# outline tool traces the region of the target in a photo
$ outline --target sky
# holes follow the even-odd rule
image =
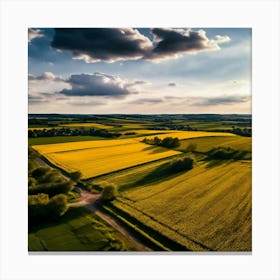
[[[158,28],[28,28],[28,93],[29,113],[117,114],[200,114],[204,113],[231,114],[251,114],[251,29],[244,28]]]

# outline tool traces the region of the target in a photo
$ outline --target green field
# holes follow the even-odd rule
[[[37,145],[42,145],[51,144],[62,143],[72,142],[89,141],[100,140],[104,139],[105,141],[105,138],[96,136],[57,136],[55,137],[46,137],[30,138],[29,137],[28,142],[30,146]]]
[[[222,251],[251,251],[251,161],[238,161],[236,162],[221,162],[212,167],[210,163],[200,163],[192,170],[159,182],[133,188],[122,193],[122,198],[115,202],[114,205],[127,212],[138,220],[183,245],[190,250],[204,250],[197,243],[201,244],[213,250]]]
[[[112,228],[105,223],[97,216],[89,213],[81,208],[74,209],[70,209],[59,222],[53,222],[46,225],[38,226],[34,229],[31,229],[28,236],[28,246],[29,251],[127,251],[127,250],[131,251],[135,249],[121,238],[119,234]]]

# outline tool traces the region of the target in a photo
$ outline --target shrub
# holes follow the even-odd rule
[[[29,195],[28,198],[28,211],[29,221],[31,225],[33,221],[40,220],[40,221],[45,220],[50,220],[51,218],[55,218],[61,216],[66,212],[68,208],[67,203],[67,197],[63,194],[59,194],[55,196],[50,199],[49,198],[48,194],[40,193],[36,195]]]
[[[58,181],[62,179],[61,178],[58,172],[59,171],[53,170],[51,170],[49,171],[43,175],[38,178],[38,183],[53,183]]]
[[[235,155],[237,155],[238,151],[233,149],[229,147],[216,147],[218,148],[214,148],[207,152],[209,158],[214,159],[223,159],[221,160],[227,159],[231,159],[235,158]]]
[[[70,179],[75,182],[79,182],[81,178],[82,174],[80,171],[75,171],[77,172],[73,172],[69,174]]]
[[[39,167],[35,169],[34,169],[31,174],[33,178],[34,177],[36,179],[37,179],[43,176],[51,170],[49,167]]]
[[[166,137],[162,140],[157,136],[152,139],[143,138],[142,142],[147,144],[160,146],[168,148],[175,148],[179,146],[180,144],[179,140],[176,136],[175,138],[171,137]]]
[[[47,217],[48,211],[47,205],[49,202],[49,197],[47,194],[39,193],[41,194],[33,195],[29,195],[28,198],[28,215],[30,219],[44,218]]]
[[[50,183],[38,185],[33,187],[30,187],[28,191],[30,195],[35,195],[40,193],[44,193],[47,194],[52,197],[52,196],[63,193],[64,194],[68,193],[69,191],[73,189],[73,185],[71,181],[64,181],[62,182]]]
[[[48,209],[50,213],[53,217],[57,217],[61,216],[66,212],[68,208],[67,203],[67,199],[66,195],[62,194],[57,194],[59,195],[56,195],[50,199],[48,205]]]
[[[185,171],[189,170],[193,168],[193,159],[186,157],[185,158],[177,160],[172,162],[170,166],[170,171],[173,173],[182,172],[180,171]]]
[[[115,184],[108,184],[104,186],[102,193],[102,200],[105,201],[110,201],[116,198],[116,197],[118,193],[117,188]]]
[[[36,179],[32,177],[28,177],[28,187],[34,187],[36,184]]]
[[[186,151],[191,152],[192,152],[196,151],[197,145],[195,143],[191,143],[187,146]]]

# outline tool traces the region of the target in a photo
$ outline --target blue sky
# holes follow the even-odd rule
[[[29,113],[87,113],[92,114],[121,113],[142,113],[146,114],[169,113],[251,113],[251,29],[241,28],[199,28],[101,28],[71,29],[29,28],[28,48],[29,70]]]

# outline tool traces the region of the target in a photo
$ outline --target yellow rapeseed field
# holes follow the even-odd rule
[[[237,135],[230,133],[218,132],[214,132],[196,131],[169,131],[169,133],[162,134],[150,136],[145,137],[149,139],[154,137],[157,136],[161,139],[165,138],[166,137],[176,137],[180,139],[186,139],[202,137],[217,136],[235,136]]]
[[[62,143],[42,145],[36,145],[32,147],[43,155],[52,163],[68,172],[81,171],[83,179],[97,176],[130,167],[178,154],[180,153],[179,151],[169,150],[159,147],[147,145],[139,141],[144,140],[144,137],[135,137],[135,138],[107,140],[87,141]],[[181,131],[177,131],[173,132],[169,131],[169,133],[156,135],[161,138],[169,136],[184,139],[199,137],[203,137],[211,135],[216,136],[235,136],[232,134],[228,133]]]
[[[34,147],[47,158],[50,162],[63,169],[69,172],[80,170],[82,173],[82,179],[93,177],[144,163],[167,157],[181,153],[177,151],[169,150],[164,148],[151,146],[139,142],[130,144],[109,146],[98,147],[70,150],[45,153],[41,146],[50,146],[48,145],[42,145]]]
[[[191,240],[194,240],[214,250],[221,251],[251,251],[251,217],[252,195],[251,188],[252,186],[251,161],[237,161],[235,162],[226,162],[210,166],[208,163],[200,164],[191,170],[157,183],[134,188],[122,193],[122,201],[114,202],[114,205],[122,209],[145,224],[149,226],[192,250],[204,250]]]

